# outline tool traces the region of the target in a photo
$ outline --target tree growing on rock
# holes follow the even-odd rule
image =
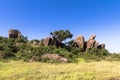
[[[72,38],[73,34],[68,30],[57,30],[59,31],[50,32],[51,35],[57,39],[58,39],[59,42],[61,42],[69,38]]]

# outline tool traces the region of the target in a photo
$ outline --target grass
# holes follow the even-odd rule
[[[78,64],[74,63],[61,63],[57,64],[45,63],[35,62],[31,62],[15,61],[10,61],[10,62],[3,63],[5,62],[0,62],[0,80],[112,80],[112,79],[114,80],[120,76],[120,62],[118,61],[107,61],[91,62],[88,63],[84,62],[79,62]]]

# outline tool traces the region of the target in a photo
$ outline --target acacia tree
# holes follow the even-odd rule
[[[61,42],[69,38],[72,38],[73,34],[68,30],[63,31],[65,30],[57,30],[59,31],[50,32],[50,34]]]

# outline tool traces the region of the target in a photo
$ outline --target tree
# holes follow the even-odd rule
[[[61,42],[69,38],[72,38],[73,34],[68,30],[63,31],[65,30],[59,30],[57,31],[51,32],[50,34]]]
[[[74,44],[74,40],[71,40],[66,43],[71,46],[72,45]]]

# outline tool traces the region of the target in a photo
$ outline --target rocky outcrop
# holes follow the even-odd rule
[[[74,41],[75,44],[80,47],[84,48],[85,41],[84,40],[84,36],[78,36]]]
[[[54,37],[49,37],[45,38],[43,43],[44,43],[45,46],[53,46],[60,47],[64,47],[65,45],[65,44],[60,42]]]
[[[89,39],[90,40],[95,40],[96,35],[94,34],[92,34]]]
[[[93,47],[97,48],[99,44],[99,42],[95,41],[95,46]]]
[[[87,49],[90,49],[96,46],[95,45],[96,40],[95,39],[96,35],[93,34],[93,36],[92,34],[87,42]]]
[[[74,46],[76,47],[80,47],[84,49],[84,51],[88,49],[95,48],[101,49],[105,49],[105,44],[99,44],[99,42],[95,40],[96,36],[97,35],[92,34],[94,35],[91,35],[89,39],[86,41],[84,40],[84,36],[78,36],[74,41]]]
[[[47,46],[51,45],[52,38],[50,37],[46,37],[48,38],[44,39],[44,45]]]
[[[95,46],[95,42],[97,41],[94,40],[90,40],[85,43],[87,43],[87,47],[85,48],[89,49],[93,48]]]
[[[50,60],[63,62],[68,62],[68,59],[63,57],[58,54],[54,54],[46,53],[48,54],[43,54],[41,57],[42,60],[49,59]]]
[[[22,35],[20,31],[19,30],[11,29],[10,29],[8,33],[8,37],[11,38],[20,38]]]
[[[54,44],[55,46],[55,42],[54,38],[50,37],[48,37],[44,39],[44,44],[45,46],[49,46]]]

